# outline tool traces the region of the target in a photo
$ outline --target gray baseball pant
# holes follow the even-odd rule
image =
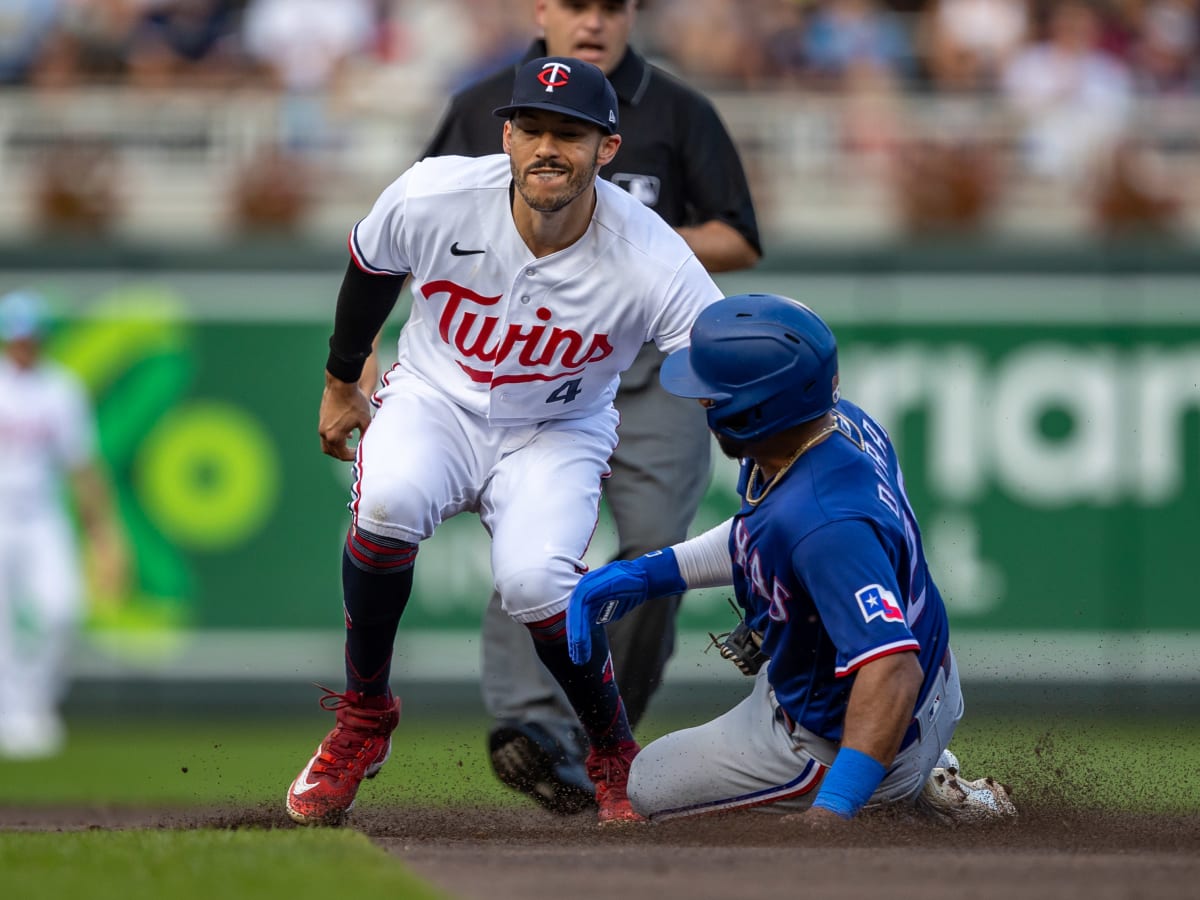
[[[702,725],[668,734],[648,744],[633,761],[628,787],[631,803],[637,812],[656,821],[739,809],[758,808],[768,812],[789,813],[809,809],[838,751],[837,745],[792,722],[777,702],[764,666],[756,676],[751,694],[728,712]],[[919,725],[916,740],[901,749],[865,808],[914,802],[953,735],[964,709],[957,665],[949,652],[925,701],[913,714]]]

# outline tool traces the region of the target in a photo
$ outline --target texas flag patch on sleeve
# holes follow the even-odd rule
[[[870,584],[856,591],[855,596],[864,619],[867,623],[879,617],[888,622],[904,622],[904,614],[894,594],[886,588],[878,584]]]

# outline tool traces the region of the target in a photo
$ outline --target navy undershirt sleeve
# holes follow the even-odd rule
[[[373,341],[395,305],[407,275],[372,274],[362,271],[351,259],[343,279],[336,306],[334,330],[329,340],[330,351],[326,367],[328,372],[341,381],[352,383],[357,381],[371,352]]]

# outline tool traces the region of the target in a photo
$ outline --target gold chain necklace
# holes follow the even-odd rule
[[[775,475],[766,483],[758,497],[751,497],[754,483],[761,474],[761,468],[756,461],[753,465],[746,486],[744,494],[745,502],[754,507],[760,504],[800,457],[813,446],[828,435],[839,430],[836,420],[825,427],[801,445],[791,456]]]

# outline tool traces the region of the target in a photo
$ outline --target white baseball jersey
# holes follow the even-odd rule
[[[83,609],[83,585],[75,531],[68,512],[65,476],[92,460],[96,444],[91,407],[81,384],[69,371],[44,362],[29,370],[20,369],[0,354],[0,743],[59,740],[56,710],[67,681],[70,636]]]
[[[0,357],[0,516],[25,518],[35,515],[60,511],[63,501],[63,475],[91,461],[95,452],[94,422],[86,394],[75,376],[58,366],[44,362],[29,370],[18,369],[7,357]]]
[[[348,244],[357,266],[370,273],[412,275],[413,311],[399,339],[398,364],[439,388],[463,407],[500,426],[592,415],[610,405],[621,373],[650,339],[666,353],[687,345],[691,325],[700,311],[723,295],[685,242],[654,212],[619,188],[598,179],[596,207],[589,228],[576,243],[547,257],[535,258],[517,231],[511,212],[509,156],[502,154],[479,158],[435,157],[416,163],[381,194],[370,214],[354,227]]]

